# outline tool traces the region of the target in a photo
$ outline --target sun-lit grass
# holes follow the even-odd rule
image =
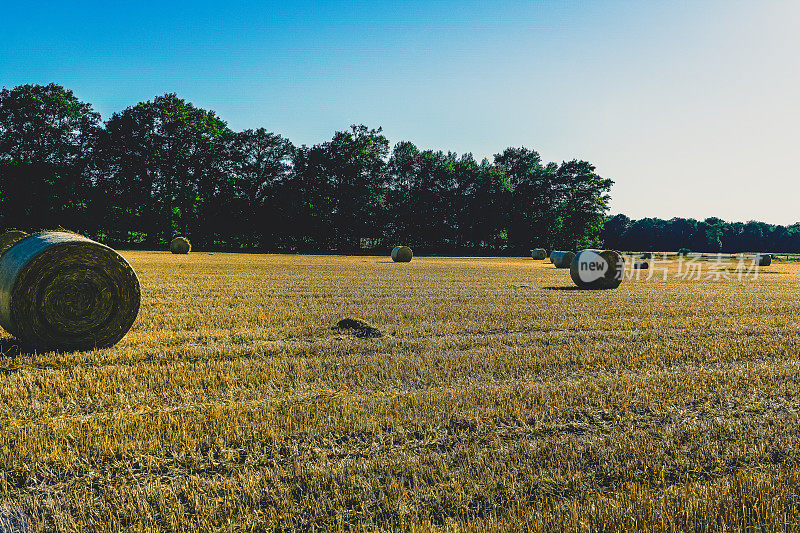
[[[673,262],[666,278],[625,282],[616,292],[573,291],[568,271],[532,259],[415,257],[410,264],[394,264],[386,257],[366,257],[124,252],[142,280],[142,309],[133,330],[114,348],[90,352],[19,354],[11,337],[0,337],[0,395],[0,506],[24,509],[43,530],[83,531],[434,530],[567,530],[618,531],[795,530],[800,528],[800,326],[800,264],[779,261],[759,272],[758,280],[679,280]],[[383,338],[362,339],[330,327],[345,316],[364,320],[384,332]]]

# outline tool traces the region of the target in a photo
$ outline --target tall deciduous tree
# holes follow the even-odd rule
[[[148,243],[162,242],[178,233],[188,235],[201,246],[212,241],[219,218],[227,214],[219,209],[225,179],[229,179],[225,140],[231,133],[224,122],[212,112],[200,109],[172,94],[166,94],[151,101],[140,103],[112,116],[106,124],[106,133],[103,137],[99,156],[104,167],[103,186],[106,193],[108,212],[113,215],[106,221],[112,233],[120,238],[131,231],[138,232]]]
[[[371,129],[363,125],[353,126],[349,131],[337,132],[332,140],[321,145],[325,155],[324,170],[324,177],[327,181],[333,196],[331,204],[331,215],[333,226],[336,230],[333,240],[339,250],[355,250],[361,247],[362,239],[373,239],[382,237],[385,222],[384,211],[386,204],[387,188],[386,159],[389,149],[388,140],[381,133],[381,129]]]
[[[495,164],[504,168],[510,190],[506,193],[505,208],[508,214],[509,246],[518,253],[534,247],[551,246],[554,237],[552,231],[555,220],[554,187],[552,170],[542,166],[540,155],[536,151],[521,147],[519,148],[508,148],[501,153],[494,156]]]
[[[601,245],[600,234],[610,198],[609,191],[613,184],[612,180],[602,178],[595,173],[595,167],[586,161],[573,160],[561,164],[555,174],[555,179],[556,231],[554,247],[565,249],[577,250]]]
[[[0,91],[0,210],[4,215],[4,225],[30,228],[63,226],[82,231],[92,230],[94,225],[86,216],[93,192],[89,169],[96,141],[101,129],[100,117],[88,103],[81,102],[72,92],[56,84],[47,85],[24,85]]]
[[[280,190],[286,183],[292,168],[291,164],[294,148],[292,143],[278,135],[260,128],[230,134],[228,138],[229,156],[229,177],[221,182],[222,205],[229,215],[221,219],[219,228],[225,242],[237,242],[241,245],[250,247],[258,245],[276,247],[283,232],[279,229],[287,222],[281,209],[282,195]]]

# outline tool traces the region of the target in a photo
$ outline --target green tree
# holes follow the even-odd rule
[[[5,215],[5,225],[27,228],[56,227],[60,225],[80,231],[94,231],[97,225],[87,217],[91,200],[95,197],[91,172],[91,163],[95,144],[101,129],[99,114],[94,111],[90,104],[79,101],[72,92],[56,84],[47,85],[24,85],[0,91],[0,209]]]
[[[486,158],[478,165],[470,153],[460,159],[456,165],[456,175],[458,186],[455,203],[458,223],[457,229],[461,240],[460,245],[478,250],[505,249],[509,242],[508,230],[510,195],[512,191],[504,167],[492,164]]]
[[[335,248],[335,231],[333,215],[337,206],[329,171],[330,161],[326,145],[318,145],[311,147],[303,145],[295,150],[292,159],[292,171],[277,192],[276,199],[276,206],[279,216],[283,219],[283,223],[276,227],[281,233],[275,237],[287,249],[297,251],[307,251],[311,250],[328,251]]]
[[[556,219],[554,196],[553,168],[543,166],[538,152],[522,147],[520,148],[508,148],[501,153],[494,156],[495,164],[503,168],[506,176],[507,186],[501,193],[503,197],[502,204],[507,213],[507,224],[510,246],[516,253],[526,253],[530,248],[544,246],[550,247],[553,243],[554,236],[551,231]]]
[[[59,85],[25,85],[0,92],[0,205],[6,224],[29,228],[63,226],[94,233],[110,242],[160,246],[176,233],[188,235],[197,246],[249,247],[352,251],[368,242],[372,245],[400,243],[446,252],[469,249],[491,252],[525,252],[532,246],[575,248],[597,245],[603,237],[623,242],[657,235],[683,243],[692,240],[717,249],[734,241],[763,249],[767,243],[792,240],[797,230],[749,223],[734,235],[727,224],[712,219],[680,229],[687,221],[637,221],[615,228],[611,219],[601,237],[612,181],[600,177],[588,162],[543,163],[537,151],[512,147],[479,164],[472,155],[420,149],[408,141],[396,144],[388,161],[389,143],[380,130],[360,125],[335,133],[330,142],[294,148],[289,141],[262,128],[233,133],[214,112],[200,109],[170,93],[114,113],[102,128],[98,114]]]
[[[612,180],[602,178],[595,173],[595,167],[588,162],[573,160],[561,164],[555,173],[554,199],[556,210],[554,247],[566,249],[579,249],[600,246],[601,242],[600,233],[602,229],[610,198],[608,192],[613,184]]]
[[[604,247],[611,249],[620,250],[624,248],[624,237],[631,223],[630,218],[623,214],[619,214],[606,219],[601,234],[601,238]],[[642,248],[647,252],[652,250]]]
[[[285,184],[291,170],[291,160],[295,149],[289,141],[276,134],[268,132],[263,128],[229,134],[228,138],[229,178],[221,181],[222,206],[230,213],[218,227],[225,242],[237,242],[245,246],[261,245],[274,248],[280,241],[282,232],[278,229],[286,223],[281,210],[281,187]]]
[[[388,233],[392,242],[388,245],[399,243],[413,244],[412,237],[415,220],[413,208],[414,200],[414,192],[419,175],[420,167],[420,151],[412,142],[402,141],[396,144],[393,149],[387,165],[387,215]]]
[[[227,214],[220,208],[223,191],[231,189],[223,183],[230,178],[226,141],[231,134],[224,122],[212,112],[200,109],[172,94],[166,94],[151,101],[143,102],[114,114],[107,122],[99,157],[104,170],[103,187],[106,197],[107,225],[115,236],[124,240],[129,232],[136,232],[150,244],[163,242],[178,233],[187,235],[201,247],[214,241],[216,222]]]
[[[413,201],[411,207],[415,223],[411,229],[412,233],[411,242],[439,250],[447,249],[454,246],[453,229],[456,225],[454,198],[456,187],[456,174],[455,167],[458,160],[457,153],[427,150],[420,153],[419,173],[412,189]]]
[[[334,241],[339,250],[356,250],[360,248],[362,238],[380,238],[383,234],[382,228],[385,222],[386,197],[388,190],[388,177],[386,171],[386,159],[389,149],[389,142],[381,133],[381,129],[370,129],[363,125],[354,126],[348,131],[336,132],[332,140],[322,145],[327,157],[325,163],[326,177],[329,183],[333,198],[331,215],[334,229]]]
[[[723,246],[722,242],[723,228],[724,222],[720,219],[711,217],[699,223],[690,247],[693,251],[708,252],[716,253],[721,251]]]

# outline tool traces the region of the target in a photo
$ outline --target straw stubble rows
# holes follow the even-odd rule
[[[126,252],[142,283],[142,309],[130,334],[114,348],[90,352],[21,354],[0,359],[0,496],[7,506],[23,508],[39,524],[64,530],[148,531],[211,530],[409,529],[678,530],[766,524],[767,529],[800,528],[800,421],[799,307],[800,265],[778,261],[749,281],[631,280],[615,291],[573,291],[568,272],[532,259],[416,258],[409,264],[395,264],[389,258]],[[383,331],[380,338],[363,339],[330,327],[346,316],[363,320]],[[4,336],[0,348],[14,355],[14,341]]]

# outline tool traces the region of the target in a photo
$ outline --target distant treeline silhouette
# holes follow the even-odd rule
[[[471,154],[423,150],[406,141],[391,146],[381,130],[359,125],[335,134],[331,140],[314,146],[295,146],[288,140],[263,128],[234,132],[212,111],[200,109],[170,93],[116,112],[104,124],[93,108],[59,85],[21,85],[0,91],[0,211],[3,227],[26,229],[65,227],[114,245],[164,249],[173,235],[187,235],[196,249],[343,252],[386,250],[399,243],[411,245],[416,251],[526,254],[533,247],[574,249],[598,245],[613,181],[599,177],[589,162],[574,160],[559,164],[543,162],[535,150],[511,147],[489,160],[476,161]]]
[[[559,164],[543,162],[536,150],[509,147],[489,160],[476,161],[472,155],[421,149],[406,140],[391,147],[381,130],[359,125],[334,134],[332,140],[312,146],[295,146],[288,140],[263,128],[234,132],[212,111],[200,109],[170,93],[116,112],[104,124],[93,108],[59,85],[22,85],[0,93],[0,228],[40,229],[62,227],[78,231],[112,245],[164,249],[173,235],[187,235],[196,249],[339,252],[386,251],[396,244],[408,244],[418,252],[507,254],[526,254],[534,247],[574,250],[595,246],[624,250],[658,251],[685,248],[705,252],[771,251],[800,253],[800,224],[784,227],[757,222],[728,223],[718,219],[631,220],[622,214],[606,219],[612,181],[598,176],[589,162],[574,160]]]
[[[676,251],[684,248],[697,252],[715,253],[768,252],[800,253],[800,223],[789,226],[772,225],[762,222],[752,221],[744,223],[738,222],[730,223],[717,218],[708,218],[702,221],[692,219],[676,218],[665,220],[654,218],[646,218],[634,221],[623,215],[616,215],[608,219],[601,234],[607,247],[620,250],[633,251]]]

